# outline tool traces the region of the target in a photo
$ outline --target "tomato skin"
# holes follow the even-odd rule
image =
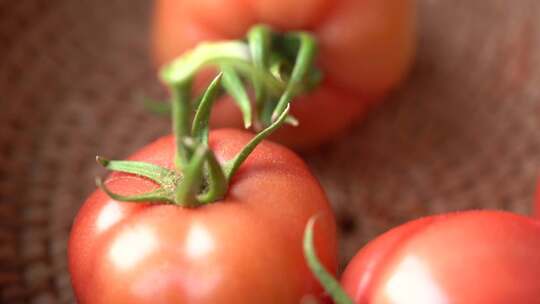
[[[391,0],[305,0],[297,1],[275,0],[156,0],[153,19],[152,48],[154,60],[160,67],[185,51],[192,48],[199,42],[239,38],[244,36],[249,27],[257,23],[266,23],[278,30],[308,30],[318,38],[320,48],[318,63],[326,79],[312,95],[295,101],[291,110],[301,123],[298,128],[287,128],[274,135],[273,139],[294,148],[303,149],[313,148],[338,135],[366,113],[368,108],[381,99],[403,79],[409,69],[415,53],[415,21],[416,9],[414,0],[395,1]],[[227,102],[214,112],[212,123],[214,127],[235,127],[240,125],[241,118],[233,103]],[[320,122],[308,125],[305,121]]]
[[[391,230],[371,242],[355,256],[346,269],[342,277],[342,286],[356,303],[477,303],[481,304],[514,303],[536,303],[540,297],[540,224],[526,217],[501,211],[470,211],[429,217],[407,223]]]
[[[199,208],[189,209],[171,205],[123,203],[112,200],[99,190],[90,196],[79,212],[72,228],[69,245],[69,267],[76,296],[80,304],[125,303],[298,303],[305,294],[321,295],[322,289],[312,276],[304,261],[301,247],[304,227],[310,216],[319,213],[325,214],[318,225],[316,244],[325,265],[335,273],[336,267],[336,230],[335,221],[325,195],[317,181],[309,172],[303,161],[287,149],[271,142],[263,142],[253,152],[235,175],[225,199]],[[220,161],[230,159],[253,135],[237,130],[215,130],[210,134],[210,145]],[[172,168],[174,144],[171,136],[160,139],[144,148],[130,158]],[[132,194],[153,189],[156,185],[139,177],[114,172],[106,183],[112,190],[124,194]]]

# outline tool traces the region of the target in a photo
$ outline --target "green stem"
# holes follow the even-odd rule
[[[193,154],[192,158],[183,171],[183,180],[177,187],[175,193],[175,202],[185,207],[195,207],[201,204],[197,199],[198,191],[202,182],[202,169],[208,153],[208,148],[204,145],[199,145]]]
[[[225,195],[228,189],[228,182],[225,175],[224,171],[222,167],[217,160],[213,152],[210,149],[207,154],[208,180],[208,188],[206,192],[198,196],[198,201],[202,203],[208,203],[216,201],[222,199]]]
[[[335,304],[354,304],[352,301],[341,287],[339,283],[325,268],[320,262],[317,256],[314,244],[314,226],[318,218],[317,214],[309,219],[305,229],[303,245],[304,255],[310,269],[320,282],[325,290],[332,298]]]
[[[267,68],[269,63],[269,52],[271,48],[271,41],[272,35],[271,31],[269,27],[261,24],[262,25],[255,25],[248,31],[247,38],[249,45],[250,52],[253,59],[254,65],[258,68],[263,70]]]
[[[247,45],[241,41],[228,41],[224,42],[220,42],[202,43],[187,53],[176,59],[162,69],[160,74],[163,81],[168,84],[172,85],[186,82],[201,69],[206,66],[227,59],[235,59],[243,61],[248,61],[251,59]]]
[[[196,196],[196,200],[195,205],[201,205],[222,199],[226,194],[228,187],[228,183],[225,177],[225,174],[222,167],[217,160],[213,151],[208,148],[208,143],[204,143],[198,142],[194,139],[186,139],[185,144],[192,152],[197,150],[206,151],[204,155],[201,156],[202,161],[206,164],[206,167],[196,166],[199,171],[204,170],[204,176],[206,183],[206,191]],[[193,183],[192,186],[197,186],[201,184]],[[194,193],[198,191],[200,189],[194,189]],[[196,160],[196,157],[192,158]],[[188,183],[190,182],[188,178]]]
[[[271,32],[270,28],[264,25],[256,25],[248,32],[247,37],[248,42],[253,61],[255,67],[261,70],[268,70],[269,60],[269,54],[271,47]],[[259,112],[262,104],[266,98],[266,91],[264,86],[260,83],[259,79],[253,78],[252,81],[254,87],[255,97],[255,103]]]
[[[190,118],[191,114],[190,101],[190,94],[191,82],[189,78],[188,81],[175,85],[171,87],[172,103],[172,126],[175,137],[176,152],[175,153],[175,165],[178,172],[182,171],[187,165],[190,159],[190,153],[183,143],[184,138],[190,136]]]
[[[256,68],[251,62],[251,57],[248,45],[244,41],[236,41],[217,42],[203,43],[198,46],[167,65],[162,69],[160,74],[161,78],[166,84],[171,85],[183,84],[190,81],[197,72],[206,67],[213,66],[228,65],[234,67],[237,71],[242,73],[246,76],[259,78],[264,82],[266,86],[274,91],[280,91],[283,85],[268,73],[261,69]]]

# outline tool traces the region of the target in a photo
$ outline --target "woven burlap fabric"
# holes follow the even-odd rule
[[[417,61],[406,84],[344,137],[305,157],[327,191],[337,213],[341,228],[341,255],[343,263],[368,240],[392,226],[422,215],[471,208],[499,208],[525,213],[529,211],[540,163],[540,2],[533,0],[514,1],[498,0],[467,1],[421,0],[419,4],[419,32]],[[148,56],[148,44],[150,8],[148,0],[79,1],[20,1],[0,0],[0,303],[73,303],[66,266],[66,242],[71,222],[83,200],[94,188],[94,176],[105,174],[92,160],[96,154],[121,159],[169,130],[168,120],[147,114],[136,101],[140,95],[159,96],[163,94]]]

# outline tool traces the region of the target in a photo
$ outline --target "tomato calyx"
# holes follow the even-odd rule
[[[290,101],[296,96],[313,89],[322,81],[322,73],[314,64],[314,60],[317,53],[317,45],[316,40],[310,33],[301,31],[281,33],[276,32],[266,25],[255,25],[248,32],[245,39],[202,43],[182,56],[174,60],[162,70],[160,76],[167,83],[187,83],[198,70],[205,67],[216,67],[223,75],[223,89],[219,94],[227,93],[232,96],[234,101],[239,107],[241,111],[245,129],[252,128],[256,131],[260,131],[272,124]],[[166,103],[144,99],[144,104],[147,109],[158,114],[166,114],[173,110]],[[246,88],[249,83],[254,93],[254,103],[250,101]],[[293,116],[288,116],[286,122],[292,125],[299,124]]]
[[[314,215],[309,220],[306,226],[304,234],[303,244],[304,256],[309,267],[313,274],[319,281],[325,290],[331,297],[334,303],[339,304],[354,304],[353,300],[347,295],[338,282],[325,268],[318,259],[314,244],[314,227],[318,218],[318,215]]]
[[[195,207],[216,201],[224,197],[228,189],[228,184],[240,166],[259,143],[284,123],[289,111],[289,104],[272,125],[255,135],[234,158],[222,164],[218,162],[213,152],[208,148],[208,123],[196,123],[204,126],[199,134],[201,142],[192,137],[187,137],[183,139],[177,134],[179,145],[177,149],[177,170],[172,170],[145,162],[114,160],[108,160],[101,157],[96,157],[97,162],[109,170],[139,175],[155,182],[159,186],[156,190],[141,194],[128,196],[117,194],[108,189],[99,177],[95,183],[107,194],[112,198],[119,201],[134,202],[159,202],[180,205],[184,207]],[[181,156],[179,147],[188,152],[191,158],[185,159]]]
[[[166,65],[160,72],[161,80],[169,87],[171,98],[170,110],[176,149],[174,156],[174,170],[143,162],[119,160],[110,160],[97,156],[97,162],[109,170],[138,175],[155,182],[158,186],[156,190],[146,193],[134,195],[123,195],[114,193],[98,178],[95,183],[112,198],[119,201],[136,202],[158,202],[180,205],[186,207],[196,207],[222,199],[227,192],[229,183],[237,170],[259,143],[266,138],[284,123],[297,124],[296,120],[288,114],[292,98],[319,80],[313,64],[316,47],[314,39],[306,32],[290,33],[281,36],[273,33],[265,26],[256,26],[249,32],[247,41],[228,41],[202,44]],[[214,102],[223,93],[229,94],[235,99],[243,114],[245,128],[251,127],[254,120],[260,131],[241,150],[237,155],[221,165],[208,145],[210,113]],[[211,82],[200,97],[192,98],[192,80],[201,69],[208,66],[216,66],[220,71]],[[262,111],[255,111],[256,117],[252,117],[252,106],[244,85],[245,79],[250,80],[255,91],[255,106]],[[295,62],[292,67],[288,67],[288,57],[294,57]]]
[[[117,160],[109,160],[97,155],[96,159],[97,163],[110,170],[138,175],[151,180],[161,186],[156,190],[138,195],[125,196],[114,193],[106,187],[100,178],[96,178],[96,184],[113,199],[121,201],[141,202],[156,201],[161,201],[170,203],[174,203],[174,196],[172,190],[176,184],[180,181],[181,177],[175,172],[166,168],[165,168],[144,162]]]

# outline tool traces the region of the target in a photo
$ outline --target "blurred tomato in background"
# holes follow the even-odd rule
[[[248,1],[232,0],[221,1],[203,0],[157,0],[154,7],[152,40],[153,60],[160,66],[195,46],[198,42],[242,38],[251,26],[258,23],[264,23],[279,31],[306,30],[314,34],[318,40],[320,49],[317,61],[324,74],[323,83],[315,90],[293,101],[292,113],[302,123],[297,127],[288,127],[277,132],[274,139],[289,146],[300,149],[315,147],[335,137],[365,113],[370,106],[380,100],[402,81],[411,64],[415,50],[416,1],[372,0],[363,1],[349,0],[308,0],[296,1],[274,0],[252,0]],[[229,100],[217,104],[212,121],[213,127],[242,127],[241,116],[236,106]]]

